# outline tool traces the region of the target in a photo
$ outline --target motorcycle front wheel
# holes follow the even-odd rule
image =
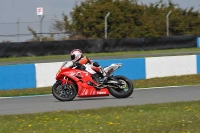
[[[53,85],[52,89],[52,93],[55,98],[60,101],[69,101],[73,100],[76,96],[77,95],[77,91],[76,87],[72,84],[65,84],[63,85],[61,81],[58,81]]]
[[[114,78],[122,83],[121,85],[116,85],[119,87],[109,87],[109,91],[111,95],[117,98],[126,98],[128,97],[133,93],[134,87],[131,81],[127,78],[123,76],[114,76]]]

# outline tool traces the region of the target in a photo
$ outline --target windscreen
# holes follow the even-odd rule
[[[73,66],[73,62],[71,61],[66,61],[68,62],[64,62],[62,66],[62,67],[69,68]]]

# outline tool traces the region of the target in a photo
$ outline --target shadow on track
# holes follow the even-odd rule
[[[100,100],[110,100],[117,99],[115,100],[124,99],[132,98],[134,97],[122,98],[108,97],[98,97],[84,98],[77,98],[79,97],[75,98],[74,100],[70,101],[54,101],[57,102],[72,102],[83,101],[87,101]]]

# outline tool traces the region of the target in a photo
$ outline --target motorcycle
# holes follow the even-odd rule
[[[80,65],[82,66],[76,64],[71,61],[70,61],[63,63],[63,64],[56,75],[56,82],[52,87],[52,93],[55,98],[60,101],[70,101],[74,99],[76,97],[82,97],[80,98],[89,97],[94,97],[109,96],[110,94],[116,98],[126,98],[130,96],[133,93],[134,87],[132,83],[127,77],[119,75],[120,76],[115,76],[114,77],[113,72],[120,68],[123,65],[119,63],[117,64],[111,64],[111,65],[104,68],[103,68],[106,73],[107,77],[106,81],[104,81],[102,85],[102,79],[100,75],[93,70],[92,69],[90,64]],[[99,87],[100,82],[101,84]]]

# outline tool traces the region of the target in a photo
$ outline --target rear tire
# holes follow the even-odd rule
[[[108,88],[111,95],[117,98],[126,98],[128,97],[133,93],[134,87],[131,81],[127,78],[123,76],[114,76],[114,78],[122,82],[123,83],[125,84],[123,85],[118,88],[110,87]]]
[[[76,96],[77,94],[77,90],[75,86],[75,85],[72,84],[68,85],[69,84],[62,85],[62,82],[61,81],[57,81],[53,86],[52,89],[52,93],[55,98],[60,101],[69,101],[73,100]]]

